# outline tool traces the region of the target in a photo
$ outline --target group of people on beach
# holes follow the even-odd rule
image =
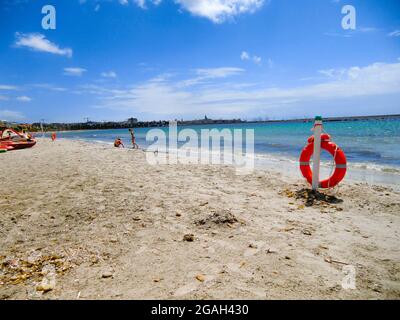
[[[133,129],[129,129],[129,131],[131,135],[131,140],[133,148],[134,149],[139,149],[139,147],[137,143],[136,142],[135,134]],[[114,147],[118,148],[122,147],[125,148],[125,147],[120,137],[117,137],[115,141],[114,142]]]

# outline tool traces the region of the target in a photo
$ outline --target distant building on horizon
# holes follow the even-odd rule
[[[127,120],[128,124],[131,124],[129,125],[133,126],[138,123],[138,119],[136,118],[132,118],[134,117],[130,118]]]

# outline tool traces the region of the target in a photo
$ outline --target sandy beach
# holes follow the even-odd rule
[[[34,148],[0,155],[2,186],[0,201],[0,299],[400,299],[400,193],[387,187],[345,181],[335,195],[320,196],[316,199],[308,197],[304,180],[272,171],[258,170],[248,176],[237,176],[233,168],[227,166],[185,165],[150,166],[141,150],[115,149],[111,146],[64,140],[40,140]],[[355,289],[346,289],[341,285],[346,275],[342,267],[355,268]]]

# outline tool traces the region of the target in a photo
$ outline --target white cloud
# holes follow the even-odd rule
[[[196,85],[212,79],[219,79],[237,75],[244,72],[244,69],[233,67],[222,67],[218,68],[199,69],[195,70],[196,77],[189,79],[184,80],[177,83],[177,86],[184,87]]]
[[[0,95],[0,100],[7,101],[5,100],[9,100],[10,99],[6,96],[2,95]]]
[[[262,58],[258,56],[253,56],[253,62],[256,64],[260,64],[262,60]]]
[[[67,89],[62,87],[58,87],[52,84],[46,83],[36,83],[31,85],[32,87],[44,89],[49,90],[61,92],[67,91]]]
[[[340,37],[349,38],[353,37],[353,35],[348,33],[341,33],[331,32],[327,32],[323,34],[326,36],[333,37]]]
[[[236,75],[244,71],[243,69],[234,67],[223,67],[219,68],[199,69],[195,70],[197,74],[205,79],[206,77],[207,79],[214,78],[225,78],[229,76]]]
[[[170,79],[163,81],[149,81],[127,88],[108,90],[104,88],[95,92],[101,102],[98,107],[131,112],[148,113],[161,118],[172,114],[176,115],[199,114],[209,113],[227,117],[232,116],[261,114],[276,108],[281,113],[288,108],[298,108],[301,112],[318,108],[323,104],[332,103],[338,103],[336,109],[332,111],[337,113],[340,107],[339,101],[349,103],[363,97],[367,101],[374,97],[381,99],[387,97],[393,106],[393,95],[400,95],[400,62],[397,63],[376,63],[363,67],[356,66],[343,69],[331,69],[326,72],[328,78],[316,84],[288,88],[284,87],[269,87],[232,85],[228,83],[217,83],[213,86],[209,84],[205,85],[201,82],[193,82],[193,87],[179,85],[182,81],[177,82]],[[205,76],[223,77],[223,72],[199,72]]]
[[[146,7],[146,0],[134,0],[134,1],[137,5],[143,9],[147,8]],[[127,0],[122,0],[125,1],[127,2]]]
[[[25,102],[30,102],[32,99],[30,97],[26,96],[20,96],[16,98],[18,101]]]
[[[15,86],[11,85],[0,85],[0,90],[16,90],[19,89]]]
[[[378,29],[374,27],[360,27],[356,29],[358,31],[363,33],[367,33],[374,32],[378,31]]]
[[[389,33],[388,36],[393,37],[400,37],[400,30],[396,30],[394,31]]]
[[[5,110],[0,110],[0,120],[13,121],[17,121],[22,120],[26,117],[23,114],[17,111]]]
[[[339,69],[338,69],[330,68],[332,69],[320,70],[317,72],[328,78],[335,79],[340,79],[344,76],[346,75],[347,71],[345,68]]]
[[[45,36],[39,33],[22,34],[17,32],[16,37],[15,47],[23,47],[28,48],[34,51],[44,52],[71,57],[73,53],[72,49],[68,48],[62,48],[46,39]]]
[[[191,14],[209,19],[215,23],[221,23],[230,18],[246,13],[252,13],[261,8],[266,1],[264,0],[175,0],[176,3],[180,4],[182,8],[190,12]]]
[[[102,72],[101,75],[102,77],[109,78],[116,78],[117,76],[116,72],[112,71],[107,71],[109,72]]]
[[[260,65],[262,61],[262,58],[259,56],[255,55],[251,56],[247,51],[242,51],[241,55],[240,56],[241,60],[245,61],[252,60],[255,64]],[[273,64],[271,59],[268,59],[268,66],[271,67],[272,67]]]
[[[244,51],[241,53],[240,59],[241,57],[241,60],[249,60],[250,58],[250,56],[248,52]]]
[[[193,15],[209,19],[215,23],[221,23],[236,16],[247,13],[253,13],[262,7],[265,3],[269,3],[270,0],[174,0],[182,9],[188,11]],[[157,6],[163,1],[161,0],[132,0],[137,6],[143,9],[147,9],[148,5],[151,4]],[[117,0],[121,5],[128,6],[129,2],[128,0]]]
[[[83,73],[87,71],[86,69],[77,67],[70,67],[68,68],[64,68],[64,75],[73,76],[82,76]]]
[[[158,5],[163,1],[161,0],[133,0],[140,8],[145,9],[147,8],[147,3],[152,3],[152,4],[157,6]],[[124,5],[128,4],[128,1],[126,0],[120,0],[120,3]]]

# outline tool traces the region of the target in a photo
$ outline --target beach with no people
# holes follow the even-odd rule
[[[400,192],[390,187],[345,180],[338,190],[312,195],[304,179],[275,170],[257,169],[249,175],[237,175],[234,167],[213,165],[150,165],[143,150],[116,149],[109,145],[62,139],[52,142],[48,139],[38,139],[37,145],[30,149],[1,154],[2,186],[0,232],[0,299],[400,299]],[[354,288],[346,288],[346,278],[355,276]]]

